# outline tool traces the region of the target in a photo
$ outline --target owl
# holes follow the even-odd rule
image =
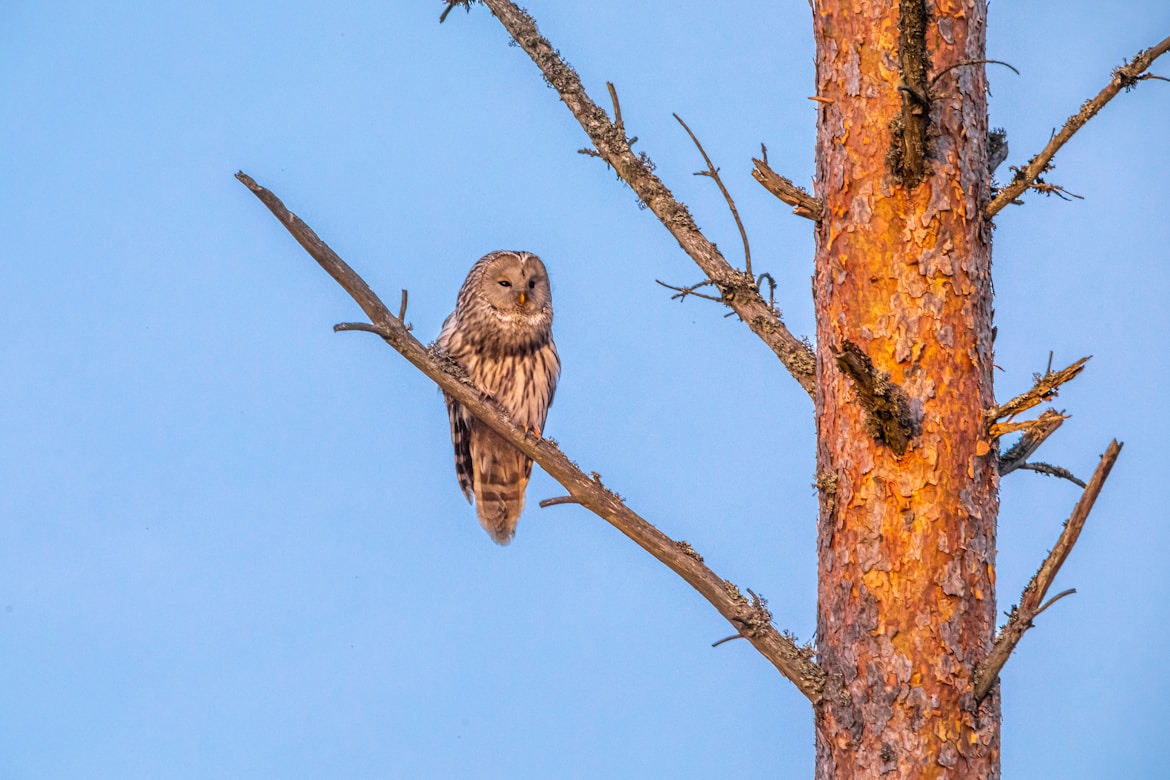
[[[460,290],[454,312],[444,322],[436,346],[466,371],[472,384],[509,414],[514,423],[540,436],[552,402],[560,371],[560,360],[550,331],[553,317],[549,279],[542,260],[529,252],[500,250],[487,254],[474,264]],[[458,483],[470,503],[474,499],[479,522],[497,544],[507,545],[514,536],[533,462],[450,397],[446,396]]]

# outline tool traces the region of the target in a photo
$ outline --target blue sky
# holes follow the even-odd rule
[[[0,773],[5,778],[403,777],[811,777],[813,732],[808,703],[744,642],[709,647],[730,629],[693,591],[581,507],[535,508],[560,489],[538,470],[515,543],[500,550],[482,532],[456,486],[441,399],[435,387],[371,335],[330,331],[361,313],[231,175],[241,168],[275,191],[393,304],[407,287],[415,333],[433,339],[471,262],[493,248],[527,248],[543,256],[552,276],[563,377],[546,433],[671,536],[689,540],[719,574],[768,597],[777,622],[807,640],[814,626],[813,423],[809,401],[757,338],[710,303],[674,303],[654,279],[686,284],[700,277],[671,237],[600,162],[578,154],[584,134],[485,8],[438,23],[442,3],[5,3],[0,9],[0,225],[5,239],[0,274]],[[1034,196],[999,215],[995,241],[998,397],[1022,391],[1054,351],[1058,366],[1092,353],[1088,369],[1055,403],[1073,415],[1041,455],[1086,476],[1112,436],[1127,444],[1080,543],[1054,586],[1079,590],[1040,618],[1003,674],[1005,777],[1156,777],[1164,768],[1170,541],[1164,499],[1167,377],[1170,85],[1151,81],[1115,101],[1059,154],[1052,180],[1087,199],[1070,203]],[[598,99],[615,82],[628,128],[711,238],[738,258],[739,235],[672,111],[683,116],[721,168],[751,234],[754,266],[778,279],[778,300],[793,331],[811,334],[811,228],[750,179],[750,158],[766,142],[773,168],[807,184],[813,165],[812,43],[806,3],[536,2],[529,9]],[[1111,6],[1077,2],[992,5],[988,54],[1020,69],[992,68],[992,123],[1008,128],[1012,164],[1022,164],[1124,58],[1170,34],[1170,7],[1155,0]],[[1073,485],[1020,472],[1003,483],[998,578],[1002,609],[1012,605],[1078,497]]]

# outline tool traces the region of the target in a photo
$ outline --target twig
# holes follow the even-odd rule
[[[407,309],[408,299],[408,292],[406,289],[402,289],[401,294],[401,305],[397,319],[405,325],[409,331],[412,327],[405,324],[405,317]]]
[[[1072,472],[1065,468],[1041,462],[1029,462],[1018,465],[1018,469],[1028,470],[1051,476],[1065,479],[1077,485],[1082,488],[1086,488],[1086,483],[1075,476]]]
[[[751,261],[750,248],[746,232],[733,199],[719,175],[719,169],[715,167],[695,134],[678,114],[674,113],[674,117],[687,133],[697,148],[707,165],[707,170],[695,174],[709,177],[714,180],[724,197],[732,214],[741,236],[745,255],[745,273],[749,276],[753,276]]]
[[[606,84],[610,95],[614,110],[614,125],[624,136],[624,123],[622,117],[619,99],[614,84],[607,81]]]
[[[991,689],[1003,667],[1026,631],[1031,628],[1033,619],[1054,602],[1073,591],[1065,591],[1046,603],[1045,598],[1054,579],[1076,543],[1097,498],[1122,448],[1122,444],[1113,439],[1101,458],[1100,462],[1067,521],[1057,542],[1023,592],[1019,604],[1010,613],[1008,622],[1002,627],[988,656],[977,665],[975,672],[975,693],[977,700],[983,699]]]
[[[760,274],[757,280],[757,287],[762,289],[762,283],[766,280],[769,286],[769,305],[773,308],[775,308],[775,300],[774,296],[776,288],[776,281],[769,273],[765,272]]]
[[[367,323],[346,322],[333,325],[334,332],[342,332],[355,331],[373,333],[387,340],[390,337],[387,331],[383,328],[379,326]]]
[[[823,203],[787,178],[777,173],[768,166],[766,150],[761,144],[763,151],[763,159],[753,158],[754,167],[752,175],[762,186],[783,202],[794,207],[792,213],[818,222],[823,216]]]
[[[688,287],[679,287],[671,285],[656,279],[656,283],[671,290],[675,290],[677,294],[671,296],[671,300],[683,300],[687,295],[691,295],[718,303],[724,303],[723,298],[708,295],[696,292],[698,288],[715,284],[709,280],[704,281]]]
[[[988,426],[994,426],[997,421],[1012,417],[1041,403],[1049,401],[1057,396],[1060,386],[1070,381],[1078,376],[1091,356],[1085,356],[1069,366],[1056,372],[1051,371],[1051,367],[1042,375],[1036,375],[1034,386],[1029,390],[987,411]]]
[[[634,153],[625,134],[587,94],[577,74],[539,32],[533,18],[510,0],[483,0],[514,40],[530,57],[580,124],[600,156],[658,218],[707,277],[717,285],[727,303],[758,337],[774,351],[789,372],[812,398],[816,392],[816,355],[807,343],[793,335],[757,290],[754,278],[733,268],[696,225],[692,216],[653,172],[651,163],[647,155]]]
[[[1055,195],[1062,200],[1069,201],[1073,199],[1084,200],[1084,197],[1070,192],[1062,186],[1048,183],[1039,178],[1028,188],[1046,195]]]
[[[466,11],[470,12],[470,6],[476,0],[446,0],[447,6],[442,13],[439,20],[440,24],[444,22],[451,11],[458,6],[463,6]]]
[[[1070,588],[1055,595],[1041,606],[1036,612],[1034,617],[1037,616],[1045,611],[1051,606],[1063,598],[1077,593],[1076,588]]]
[[[1004,66],[1013,71],[1017,76],[1021,73],[1013,66],[1006,62],[992,59],[976,59],[955,63],[938,72],[931,80],[929,86],[932,89],[940,78],[948,72],[956,68],[980,64],[996,64]]]
[[[539,502],[539,507],[545,508],[557,505],[570,504],[582,504],[582,500],[578,497],[569,495],[568,496],[564,496],[545,499]]]
[[[454,370],[453,364],[440,353],[430,350],[413,337],[364,281],[298,217],[290,212],[277,197],[241,171],[235,176],[253,192],[318,263],[351,295],[377,328],[382,328],[384,340],[450,396],[540,466],[586,508],[603,518],[694,587],[784,675],[814,704],[820,700],[825,674],[804,652],[767,622],[761,622],[761,604],[750,602],[730,583],[718,577],[702,561],[627,507],[618,496],[603,485],[598,475],[588,476],[569,460],[551,440],[530,438],[525,429],[515,425],[500,408]]]
[[[1023,169],[1018,170],[1013,181],[1001,189],[985,209],[984,216],[989,219],[1022,194],[1047,170],[1052,159],[1059,149],[1082,127],[1121,91],[1133,88],[1138,81],[1144,80],[1144,73],[1156,59],[1170,49],[1170,36],[1154,46],[1138,53],[1132,61],[1114,70],[1109,84],[1094,97],[1084,103],[1078,112],[1070,117],[1039,154],[1032,158]]]

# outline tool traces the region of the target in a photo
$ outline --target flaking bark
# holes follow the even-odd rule
[[[992,387],[990,248],[982,217],[989,193],[985,147],[987,132],[986,84],[982,66],[957,68],[926,111],[926,70],[984,58],[985,4],[980,0],[932,5],[932,18],[877,0],[821,0],[813,6],[818,107],[816,195],[825,210],[816,227],[817,249],[814,280],[818,354],[818,485],[833,485],[832,494],[822,488],[819,527],[818,661],[827,674],[825,693],[816,713],[817,777],[823,780],[850,778],[998,777],[999,767],[998,699],[976,703],[973,670],[992,644],[995,611],[994,580],[997,467],[983,411],[994,406]],[[856,400],[856,373],[841,363],[839,345],[852,343],[903,394],[915,421],[914,436],[902,454],[875,437],[872,412]],[[889,167],[889,149],[901,150],[896,167]]]

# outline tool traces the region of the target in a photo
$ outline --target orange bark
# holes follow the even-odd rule
[[[989,228],[981,216],[988,199],[986,83],[982,64],[952,68],[935,82],[915,85],[903,71],[905,11],[882,0],[817,0],[814,4],[817,82],[818,110],[817,194],[825,206],[818,228],[814,291],[817,307],[819,546],[818,660],[829,677],[816,717],[818,779],[999,777],[999,721],[996,695],[977,705],[973,692],[973,670],[991,646],[995,627],[994,571],[997,500],[996,451],[988,436],[982,410],[992,406],[992,301]],[[842,373],[833,356],[851,341],[906,394],[915,432],[901,457],[877,437],[852,377]],[[943,0],[928,9],[923,46],[928,79],[953,64],[985,58],[985,0]],[[908,102],[926,98],[926,165],[920,177],[906,175],[902,141]]]

